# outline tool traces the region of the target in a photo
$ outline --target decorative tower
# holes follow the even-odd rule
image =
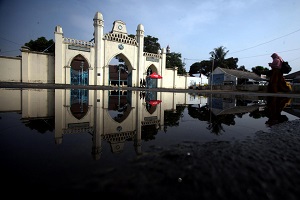
[[[61,26],[57,26],[56,25],[54,35],[55,33],[55,83],[58,84],[65,84],[65,67],[63,63],[63,56],[64,58],[63,49],[63,31]]]
[[[167,46],[167,50],[166,48],[168,54],[169,52],[170,54],[170,48],[168,44]]]
[[[94,24],[94,29],[95,49],[95,65],[94,67],[95,71],[94,75],[95,75],[94,79],[95,81],[94,85],[103,85],[103,81],[105,77],[102,76],[104,76],[103,72],[104,62],[104,45],[103,37],[104,33],[103,32],[104,26],[104,22],[102,14],[100,12],[96,12],[96,13],[93,20],[94,21],[93,26]]]
[[[135,79],[136,81],[135,86],[139,85],[139,80],[142,79],[143,79],[143,74],[145,71],[144,61],[143,56],[144,50],[143,52],[144,46],[144,26],[141,24],[140,24],[137,26],[136,35],[138,46],[138,64],[137,69],[138,71],[136,79]]]

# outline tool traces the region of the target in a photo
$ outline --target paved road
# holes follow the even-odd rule
[[[205,90],[185,89],[181,89],[159,88],[151,88],[131,87],[127,87],[107,86],[85,85],[81,85],[59,84],[52,84],[34,83],[30,83],[10,82],[0,82],[0,88],[31,88],[54,89],[79,89],[102,90],[119,90],[117,89],[124,90],[147,91],[169,92],[186,93],[194,93],[209,94],[213,93],[222,94],[222,93],[226,94],[230,93],[231,94],[240,95],[263,96],[278,96],[294,98],[300,98],[300,93],[275,93],[255,92],[243,91],[221,90]]]

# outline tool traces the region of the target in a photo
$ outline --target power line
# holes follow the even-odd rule
[[[20,51],[20,49],[15,50],[3,51],[0,49],[0,53],[5,53],[17,51]]]
[[[198,60],[199,61],[201,59],[194,59],[188,58],[184,58],[184,60]]]
[[[270,55],[269,52],[268,54],[264,54],[251,56],[239,58],[239,59],[250,58],[263,56]],[[293,49],[279,52],[276,53],[283,53],[293,51],[300,50],[300,48],[296,48],[298,49]]]
[[[22,44],[17,43],[10,40],[4,38],[0,36],[0,39],[2,39],[15,44],[18,45],[22,46]]]
[[[287,36],[297,32],[300,31],[300,29],[297,30],[287,34],[271,40],[263,43],[261,43],[257,45],[251,47],[236,51],[231,53],[229,51],[229,54],[231,54],[243,51],[257,47],[263,45],[274,41]]]
[[[292,62],[298,59],[300,59],[300,57],[296,57],[298,58],[294,58],[293,60],[289,60],[289,62]]]

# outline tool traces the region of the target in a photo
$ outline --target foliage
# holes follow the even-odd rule
[[[264,75],[266,75],[268,77],[270,73],[270,70],[269,69],[262,66],[257,66],[252,68],[252,72],[253,72],[259,76]]]
[[[177,53],[173,52],[171,53],[167,53],[166,56],[166,68],[171,68],[178,67],[178,69],[177,73],[180,74],[185,75],[187,73],[184,67],[184,65],[181,58],[181,53]]]
[[[206,75],[206,76],[210,74],[211,72],[212,67],[212,63],[211,61],[203,60],[204,61],[193,63],[190,67],[189,74],[192,75],[190,74],[195,74],[200,73]]]
[[[181,118],[182,118],[183,114],[184,111],[186,107],[185,106],[181,106],[177,105],[176,108],[176,112],[166,110],[165,112],[164,110],[164,131],[167,132],[167,127],[171,127],[178,126]]]
[[[156,55],[161,48],[160,44],[158,42],[158,38],[150,36],[151,35],[146,35],[148,36],[144,37],[144,52],[155,53]]]
[[[25,43],[25,47],[26,46],[30,48],[30,50],[35,51],[41,52],[54,53],[55,51],[55,44],[53,40],[48,40],[44,37],[40,37],[36,40],[31,40],[27,43]]]
[[[222,68],[233,69],[237,69],[238,65],[237,67],[238,58],[235,58],[231,57],[227,59],[224,59]]]
[[[251,72],[250,71],[246,69],[244,65],[241,66],[236,69],[238,70],[247,72]]]
[[[173,53],[167,53],[166,56],[166,68],[171,68],[178,67],[178,69],[177,73],[180,74],[185,75],[186,73],[186,69],[185,71],[184,65],[181,58],[181,53],[177,53],[171,52]],[[158,52],[161,48],[160,44],[158,42],[158,38],[147,35],[148,36],[144,37],[144,52],[153,53],[157,54]],[[132,38],[133,38],[136,36],[131,34],[132,35],[127,35]]]
[[[158,42],[159,39],[155,37],[153,37],[149,35],[148,34],[145,38],[144,36],[144,52],[152,53],[157,54],[158,52],[161,48],[160,44]],[[135,38],[135,35],[131,34],[127,35],[132,38]]]
[[[213,52],[212,50],[209,54],[211,55],[211,61],[213,58],[214,62],[214,67],[215,65],[214,70],[217,67],[223,67],[224,69],[225,62],[224,64],[225,57],[229,51],[230,50],[225,51],[226,47],[221,46],[213,49],[215,50]]]
[[[215,50],[209,53],[211,56],[210,60],[204,60],[199,63],[200,62],[197,62],[191,65],[190,68],[189,74],[201,73],[207,76],[209,76],[213,70],[218,67],[232,69],[237,69],[237,66],[238,58],[233,58],[233,57],[226,59],[225,58],[225,57],[229,51],[226,51],[226,47],[221,46],[213,49]]]

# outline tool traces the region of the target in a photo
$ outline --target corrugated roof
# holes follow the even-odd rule
[[[286,79],[295,79],[300,77],[300,71],[298,71],[284,76]]]
[[[252,72],[248,72],[239,70],[229,69],[225,68],[221,68],[219,67],[224,73],[229,74],[238,78],[247,79],[260,80],[264,80],[266,79],[262,78],[256,74]]]
[[[244,113],[249,113],[254,111],[258,109],[259,109],[260,106],[258,105],[253,105],[251,106],[237,106],[221,110],[222,109],[212,109],[212,112],[216,115],[235,114]]]

